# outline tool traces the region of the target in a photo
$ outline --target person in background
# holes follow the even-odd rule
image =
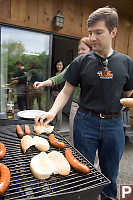
[[[13,84],[14,82],[16,85],[16,89],[17,101],[18,109],[21,111],[25,109],[26,101],[25,86],[26,88],[26,80],[25,76],[27,72],[24,67],[23,63],[19,61],[16,62],[16,67],[17,69],[15,73],[11,79]],[[21,77],[25,77],[23,78],[21,80]]]
[[[56,85],[52,86],[51,93],[51,104],[52,106],[57,96],[63,87],[64,85],[64,83],[59,83],[61,84],[54,84]],[[62,110],[60,110],[57,115],[54,121],[55,129],[56,130],[60,130],[62,125]],[[56,76],[60,74],[62,71],[64,67],[63,65],[63,61],[59,59],[59,60],[56,61],[55,66],[55,74]]]
[[[42,80],[42,76],[41,75],[38,67],[35,61],[32,61],[29,65],[30,68],[26,75],[27,83],[27,90],[26,94],[27,98],[27,109],[33,109],[34,107],[35,99],[37,102],[38,109],[43,110],[42,101],[42,90],[40,89],[35,90],[33,87],[33,83],[37,80],[37,81],[41,81]]]
[[[79,108],[76,114],[74,122],[74,146],[93,164],[95,158],[97,148],[98,150],[99,161],[101,172],[112,182],[105,186],[101,194],[101,200],[117,200],[117,184],[116,182],[118,174],[120,161],[124,150],[125,138],[121,113],[122,106],[119,101],[123,97],[128,97],[132,94],[133,86],[133,62],[130,57],[117,51],[112,49],[112,41],[115,37],[117,33],[118,21],[118,15],[115,8],[105,7],[96,10],[89,15],[88,22],[88,28],[90,45],[92,46],[93,51],[87,54],[77,57],[70,65],[64,77],[66,80],[65,85],[57,97],[51,109],[40,116],[36,117],[35,122],[36,124],[40,119],[40,123],[46,125],[52,121],[56,115],[65,105],[76,86],[80,84],[81,90],[80,95]],[[44,118],[46,122],[43,122]]]
[[[72,102],[70,111],[69,120],[70,137],[70,140],[73,145],[73,123],[75,115],[79,106],[78,107],[78,103],[80,92],[80,88],[79,86],[75,88],[72,98]],[[64,76],[64,75],[67,70],[69,66],[69,64],[62,72],[55,76],[48,79],[48,80],[41,82],[36,81],[33,85],[34,88],[46,87],[47,86],[51,87],[59,84],[64,82],[65,81]],[[83,55],[81,54],[85,54],[91,51],[92,49],[89,43],[89,39],[88,37],[84,37],[80,39],[78,45],[78,56]]]

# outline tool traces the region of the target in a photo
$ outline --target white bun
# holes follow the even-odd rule
[[[39,134],[44,133],[49,134],[53,131],[54,127],[55,126],[46,125],[48,126],[40,125],[39,121],[37,125],[34,125],[34,130],[36,134]]]
[[[34,177],[38,178],[39,179],[46,179],[50,177],[50,176],[54,171],[54,170],[52,162],[48,157],[48,156],[45,152],[41,152],[41,153],[35,156],[31,159],[30,166],[31,171]]]
[[[63,154],[57,151],[53,151],[49,153],[48,154],[49,159],[53,162],[54,170],[54,174],[59,174],[65,176],[69,174],[70,172],[70,165],[69,163]]]
[[[45,139],[41,137],[37,136],[35,136],[32,138],[31,136],[27,135],[25,137],[24,135],[22,139],[21,140],[21,146],[24,153],[28,150],[27,149],[34,145],[39,151],[44,151],[42,152],[48,151],[50,147],[49,142]]]
[[[126,107],[133,108],[133,98],[122,98],[121,100],[120,98],[120,103],[124,106]]]
[[[33,145],[32,138],[30,135],[26,135],[22,137],[24,138],[21,139],[21,147],[24,153],[26,152],[29,147]]]
[[[35,146],[39,151],[45,152],[49,150],[50,146],[48,141],[44,138],[38,136],[34,136],[33,139],[32,139]]]

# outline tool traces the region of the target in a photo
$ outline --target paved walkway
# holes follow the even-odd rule
[[[127,137],[126,136],[126,141],[125,148],[122,158],[121,162],[120,163],[120,167],[118,179],[117,181],[118,185],[118,196],[119,194],[119,185],[121,184],[125,184],[125,185],[129,184],[133,184],[133,141],[129,141]],[[65,138],[66,137],[69,141],[69,127],[68,123],[69,125],[68,117],[64,115],[63,118],[63,124],[61,132]],[[65,131],[63,134],[64,129]]]
[[[122,159],[120,163],[120,167],[118,179],[118,184],[133,184],[133,143],[128,141],[127,140],[125,147],[125,148]]]

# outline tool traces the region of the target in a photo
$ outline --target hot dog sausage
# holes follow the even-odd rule
[[[1,142],[0,143],[0,159],[1,159],[5,156],[6,152],[6,148],[4,144]]]
[[[8,167],[1,163],[0,164],[0,195],[4,193],[7,189],[9,184],[10,184],[10,171]]]
[[[19,137],[22,138],[24,135],[24,133],[20,125],[16,125],[16,131]]]
[[[24,125],[25,133],[27,135],[31,135],[31,130],[29,125],[27,124]]]
[[[70,148],[66,148],[65,151],[65,156],[68,161],[73,168],[80,172],[87,174],[90,172],[90,168],[86,165],[82,163],[78,160],[72,155],[72,152]]]
[[[52,145],[57,148],[64,148],[65,147],[65,143],[59,141],[55,138],[54,134],[50,134],[49,139],[49,140],[51,144]]]

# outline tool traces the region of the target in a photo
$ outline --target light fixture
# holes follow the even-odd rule
[[[56,15],[53,19],[53,24],[55,28],[59,28],[60,29],[64,27],[64,17],[65,16],[61,15],[61,11],[59,10],[58,10]]]

